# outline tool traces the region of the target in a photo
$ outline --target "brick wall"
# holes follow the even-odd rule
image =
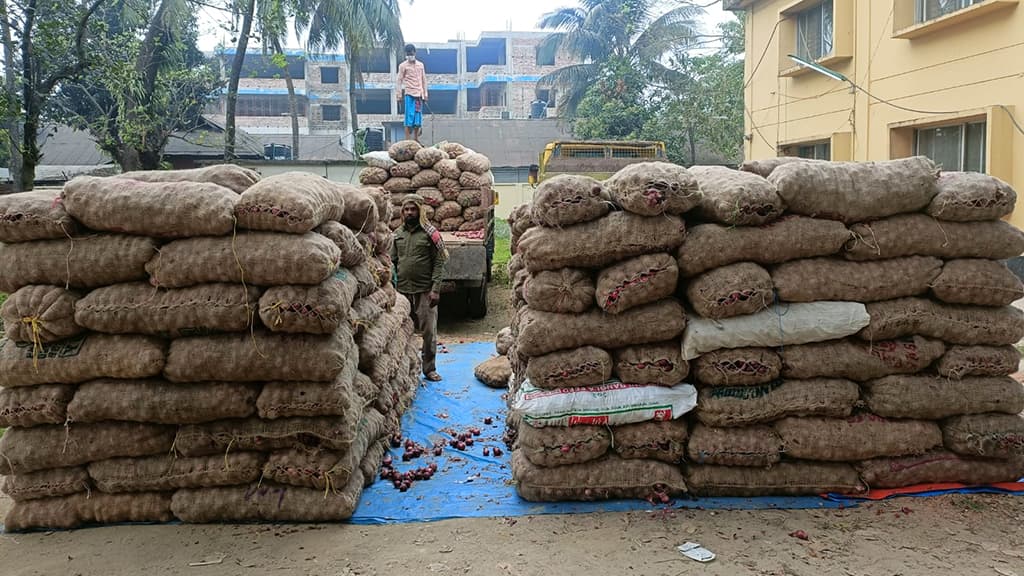
[[[287,90],[287,85],[286,81],[283,77],[278,79],[262,78],[239,78],[239,88],[260,89],[272,89]],[[306,87],[306,80],[292,80],[296,91],[304,91]]]
[[[370,74],[363,74],[365,83],[369,84],[393,86],[394,80],[393,75],[389,73],[368,73]]]
[[[460,80],[459,76],[455,74],[431,74],[429,70],[427,70],[427,78],[428,84],[459,84]]]
[[[291,118],[288,116],[280,117],[237,117],[236,123],[238,127],[243,129],[254,128],[280,128],[282,131],[291,133]],[[300,116],[299,121],[300,133],[303,129],[308,127],[308,121],[306,117]]]
[[[309,111],[309,124],[311,133],[322,132],[343,131],[347,131],[350,123],[350,118],[347,103],[319,101],[315,103],[311,103]],[[324,120],[324,105],[340,106],[340,119],[337,121],[332,121]]]
[[[347,93],[348,87],[348,68],[346,63],[342,62],[307,62],[306,69],[306,85],[312,93],[331,92],[338,92]],[[321,68],[338,68],[338,83],[324,84],[321,80]]]
[[[309,112],[308,116],[310,132],[315,133],[347,132],[350,124],[348,81],[348,67],[346,62],[327,62],[307,61],[306,72],[306,83],[310,99]],[[322,82],[321,68],[338,68],[338,83],[326,83]],[[324,120],[324,106],[340,106],[340,119],[336,121]]]
[[[515,75],[520,76],[526,75],[541,77],[563,67],[578,63],[568,53],[564,51],[557,52],[554,65],[538,65],[536,51],[542,39],[514,39],[512,46],[512,59]],[[514,117],[519,118],[529,118],[530,104],[537,95],[535,83],[513,83],[510,87],[510,92]],[[547,108],[547,117],[556,117],[556,108]]]
[[[576,63],[566,52],[561,51],[556,55],[555,66],[542,66],[537,63],[536,50],[542,39],[512,39],[512,64],[515,75],[532,75],[541,76],[551,72],[561,67]]]

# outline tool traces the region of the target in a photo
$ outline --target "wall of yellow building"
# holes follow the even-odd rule
[[[988,0],[925,26],[913,26],[913,0],[834,0],[835,42],[840,58],[827,58],[822,63],[846,76],[872,95],[910,110],[901,109],[879,101],[845,83],[808,70],[793,76],[794,64],[784,56],[796,50],[792,21],[779,15],[812,6],[818,1],[758,0],[747,4],[746,115],[746,159],[770,157],[796,143],[831,141],[834,160],[882,160],[910,155],[913,127],[956,122],[975,117],[987,119],[986,171],[1009,182],[1024,196],[1024,135],[1013,126],[1007,108],[1024,129],[1024,3],[1013,0]],[[1024,197],[1010,220],[1024,229]]]

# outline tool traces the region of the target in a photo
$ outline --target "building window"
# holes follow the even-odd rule
[[[266,95],[240,94],[237,101],[236,116],[241,117],[277,117],[290,115],[289,97],[285,95]],[[296,96],[297,114],[303,118],[306,114],[307,99],[303,96]]]
[[[796,14],[797,26],[796,52],[798,56],[807,60],[819,60],[833,51],[833,0],[829,0]]]
[[[930,128],[915,129],[914,138],[914,154],[927,156],[947,171],[961,171],[984,172],[986,163],[986,122],[982,121]]]
[[[798,157],[819,160],[831,160],[831,142],[822,142],[820,143],[806,144],[796,146],[795,155]]]
[[[322,120],[326,122],[334,122],[341,121],[341,105],[324,105],[322,108]]]
[[[390,115],[393,99],[393,92],[389,89],[357,89],[353,94],[353,103],[357,114],[386,115]]]
[[[320,70],[322,84],[339,84],[339,67],[321,67]]]
[[[498,107],[505,106],[506,100],[506,89],[507,85],[504,83],[495,83],[493,84],[483,84],[481,87],[481,106],[486,107]]]
[[[240,78],[284,79],[284,71],[274,56],[267,54],[258,54],[248,53],[244,60]],[[305,56],[286,56],[285,63],[293,80],[305,79]],[[233,53],[225,57],[224,66],[229,69],[232,63]]]
[[[554,66],[556,58],[554,51],[543,51],[539,46],[536,50],[536,66]]]
[[[945,15],[981,2],[982,0],[915,0],[916,4],[915,13],[916,21],[920,23],[938,18]]]

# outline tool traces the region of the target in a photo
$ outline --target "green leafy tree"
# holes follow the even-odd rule
[[[667,10],[663,9],[665,3],[654,0],[580,0],[578,7],[561,8],[543,16],[538,25],[543,29],[553,30],[539,46],[540,55],[549,59],[560,51],[565,51],[581,63],[563,67],[544,76],[538,82],[538,88],[555,88],[559,96],[558,110],[560,116],[572,118],[579,116],[578,109],[593,84],[628,65],[628,69],[637,73],[650,86],[665,85],[679,77],[678,72],[665,64],[665,56],[692,45],[698,36],[698,19],[704,13],[702,8],[689,2],[674,2]]]
[[[236,159],[236,115],[239,81],[256,17],[256,0],[231,0],[232,17],[235,23],[241,22],[235,39],[236,49],[229,72],[225,110],[226,114],[225,125],[225,148],[224,157],[225,161],[230,162]]]
[[[92,65],[94,59],[92,25],[97,12],[114,0],[4,0],[1,26],[5,71],[5,119],[16,161],[12,163],[15,190],[32,190],[36,168],[41,159],[37,137],[42,127],[43,115],[52,97],[61,83],[76,79]]]
[[[0,129],[0,166],[9,166],[12,158],[10,136],[7,129]]]
[[[601,75],[591,88],[587,90],[577,109],[573,130],[575,137],[586,140],[605,139],[627,140],[640,138],[644,128],[652,116],[651,109],[646,99],[644,78],[624,59],[613,59],[607,63]]]
[[[0,38],[4,52],[4,77],[0,97],[0,115],[4,128],[0,145],[4,151],[3,165],[8,166],[15,190],[22,190],[21,179],[23,160],[20,148],[22,141],[21,133],[23,128],[20,112],[20,97],[18,81],[18,63],[12,33],[12,28],[8,15],[7,1],[3,1],[0,5]]]
[[[187,0],[161,0],[152,6],[148,0],[126,0],[115,4],[101,14],[103,29],[96,33],[95,60],[98,64],[85,72],[79,80],[63,85],[54,101],[54,115],[77,128],[89,131],[100,147],[119,163],[123,170],[158,169],[162,166],[163,151],[174,132],[193,129],[201,120],[202,109],[220,87],[216,71],[196,47],[197,31]]]
[[[681,74],[652,98],[653,114],[644,130],[645,138],[666,141],[670,159],[681,164],[692,165],[700,162],[698,150],[726,162],[738,162],[742,154],[743,118],[744,109],[743,88],[744,69],[743,50],[743,22],[737,19],[719,25],[720,49],[711,54],[694,55],[680,50],[670,61]]]

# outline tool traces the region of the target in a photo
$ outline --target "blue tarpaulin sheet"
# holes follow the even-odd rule
[[[438,355],[438,370],[444,378],[443,382],[422,384],[411,408],[405,415],[402,423],[404,436],[430,449],[435,442],[450,439],[449,431],[463,432],[472,427],[479,427],[482,433],[473,446],[462,452],[446,446],[442,455],[435,458],[431,453],[407,463],[401,461],[403,447],[390,450],[396,467],[400,472],[425,466],[432,461],[438,463],[438,471],[431,480],[415,482],[409,491],[402,493],[388,481],[379,480],[365,491],[351,522],[358,524],[378,524],[437,521],[451,518],[507,517],[531,515],[656,510],[648,502],[641,500],[586,502],[534,503],[520,499],[514,488],[508,451],[500,457],[482,455],[484,447],[505,449],[502,439],[506,406],[501,391],[488,388],[474,378],[474,367],[494,354],[494,345],[488,342],[452,345]],[[850,505],[817,497],[764,497],[760,498],[710,498],[675,501],[672,506],[678,508],[718,509],[763,509],[836,508]],[[494,418],[490,426],[483,424],[486,417]]]

